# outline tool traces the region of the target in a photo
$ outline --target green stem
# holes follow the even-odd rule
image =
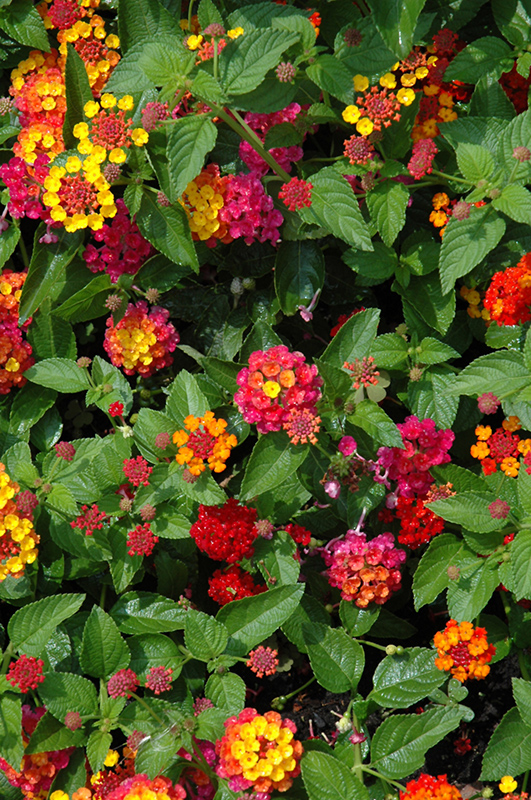
[[[470,186],[475,186],[474,182],[461,178],[456,177],[434,169],[431,174],[444,178],[449,181],[460,183]]]
[[[363,776],[363,767],[362,758],[361,743],[353,744],[354,752],[354,761],[353,770],[357,778],[362,785],[364,783]],[[352,710],[352,721],[353,725],[358,732],[360,731],[359,724],[356,714]]]
[[[311,679],[306,682],[306,683],[289,694],[284,696],[287,700],[288,700],[302,691],[310,685],[316,680],[315,676],[314,675]]]
[[[362,765],[362,770],[367,773],[376,777],[396,787],[405,793],[406,787],[402,784],[389,778],[383,776],[379,773],[377,771],[373,770],[366,766]]]
[[[524,777],[522,787],[522,793],[526,791],[527,786],[530,772],[528,769],[524,775]]]
[[[166,726],[166,722],[154,712],[152,708],[146,703],[144,699],[132,691],[131,696],[137,700],[148,712],[161,726]]]
[[[29,266],[29,258],[27,250],[22,235],[18,243],[23,263],[26,268],[30,267]]]
[[[367,640],[356,638],[356,641],[362,644],[365,644],[379,650],[386,652],[386,647]]]
[[[10,641],[3,655],[2,663],[0,667],[0,674],[5,675],[7,671],[10,660],[13,653],[13,643]]]
[[[188,31],[191,35],[192,31],[191,26],[191,22],[193,14],[192,15],[193,7],[193,0],[189,0],[188,15]]]

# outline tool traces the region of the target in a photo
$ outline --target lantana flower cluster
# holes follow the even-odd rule
[[[372,602],[382,606],[401,586],[401,574],[400,567],[407,557],[405,551],[396,548],[392,533],[383,533],[368,541],[365,533],[354,530],[348,530],[345,537],[331,541],[323,550],[322,554],[327,568],[327,577],[331,586],[340,588],[343,600],[354,601],[358,607],[365,608]]]
[[[230,498],[221,506],[199,506],[198,519],[191,527],[190,534],[200,550],[214,560],[223,560],[230,564],[235,564],[245,558],[250,558],[254,551],[253,544],[258,534],[256,524],[257,514],[256,510],[240,504],[235,498]]]
[[[252,575],[244,570],[237,564],[233,564],[224,570],[219,569],[215,571],[208,581],[209,586],[208,595],[221,606],[225,605],[230,602],[259,594],[266,591],[267,586],[255,583]]]
[[[429,541],[444,530],[444,520],[429,509],[425,504],[426,498],[411,498],[400,496],[396,500],[395,514],[400,523],[400,530],[397,537],[399,543],[407,546],[412,550],[416,549]]]
[[[475,429],[477,440],[475,444],[471,446],[470,451],[472,457],[478,459],[481,463],[482,470],[485,475],[494,474],[498,469],[508,477],[517,477],[520,467],[519,456],[524,456],[523,460],[527,473],[531,472],[531,438],[521,439],[516,432],[522,427],[518,417],[512,416],[502,421],[502,426],[493,431],[491,425],[478,425]]]
[[[108,794],[105,800],[185,800],[186,796],[186,792],[180,784],[174,784],[167,778],[161,776],[151,779],[145,774],[137,774],[126,779],[123,783]]]
[[[94,273],[106,271],[114,284],[122,274],[135,275],[153,251],[149,242],[141,235],[137,225],[131,218],[127,207],[122,199],[117,199],[116,204],[117,213],[110,223],[106,223],[94,233],[94,240],[103,245],[98,248],[93,243],[88,244],[83,253],[83,257],[89,269]]]
[[[240,791],[252,788],[256,791],[267,796],[274,790],[285,792],[291,788],[294,779],[300,772],[300,761],[303,751],[301,742],[294,738],[296,727],[292,720],[284,719],[277,712],[269,711],[262,715],[252,708],[246,708],[236,717],[230,717],[225,723],[225,734],[216,744],[216,753],[219,757],[219,763],[216,769],[218,776],[229,779],[229,789]]]
[[[398,483],[397,494],[407,497],[412,497],[416,495],[425,495],[434,481],[429,468],[451,462],[448,452],[453,444],[455,436],[451,429],[437,430],[434,420],[428,418],[421,420],[415,416],[408,416],[404,423],[397,425],[404,443],[404,449],[393,447],[383,447],[378,450],[378,463],[386,470],[389,479]]]
[[[105,335],[104,348],[108,354],[113,365],[122,368],[126,375],[138,374],[144,377],[148,377],[157,371],[171,365],[173,361],[172,354],[179,341],[179,336],[172,323],[168,322],[169,310],[154,305],[149,311],[146,301],[139,301],[135,304],[130,303],[124,316],[115,326],[111,315],[107,321],[107,330]]]
[[[184,426],[186,430],[181,429],[173,434],[173,441],[179,448],[176,457],[177,464],[186,465],[192,475],[199,476],[207,467],[212,471],[218,473],[226,470],[226,462],[230,455],[232,448],[236,447],[237,440],[234,434],[226,433],[227,423],[225,419],[216,419],[212,411],[207,411],[201,418],[189,414],[184,420]]]
[[[437,653],[435,664],[439,670],[450,672],[452,676],[461,682],[471,679],[485,679],[491,670],[488,665],[496,651],[495,646],[488,643],[486,628],[476,627],[471,623],[466,621],[460,623],[452,619],[447,622],[444,630],[436,633],[434,637],[434,643]]]
[[[274,126],[284,123],[296,124],[298,117],[302,115],[302,107],[297,103],[291,103],[282,110],[270,113],[247,113],[244,118],[245,123],[253,130],[264,144],[267,132]],[[267,174],[271,168],[248,142],[242,141],[239,147],[240,158],[244,161],[250,171],[260,178]],[[286,147],[278,147],[268,150],[280,167],[289,173],[293,163],[303,159],[303,149],[297,145]]]
[[[293,431],[298,418],[305,424],[304,412],[315,418],[316,412],[316,404],[321,397],[322,379],[318,376],[317,367],[307,365],[303,354],[296,351],[291,353],[285,345],[277,345],[265,351],[256,351],[249,357],[249,367],[238,372],[237,381],[239,388],[234,397],[236,403],[246,422],[257,424],[257,430],[262,434],[279,430],[285,425],[291,426]]]
[[[490,315],[490,319],[494,320],[499,325],[515,325],[525,323],[531,319],[531,254],[525,254],[519,261],[517,265],[494,274],[486,291],[483,303]]]
[[[133,144],[141,148],[148,140],[149,135],[143,128],[139,127],[133,129],[131,113],[134,107],[133,96],[125,95],[118,100],[112,93],[104,93],[99,101],[93,100],[86,103],[84,107],[84,115],[90,121],[77,123],[73,129],[73,135],[80,140],[76,150],[83,155],[94,155],[101,164],[107,159],[113,164],[120,164],[126,161],[127,151]]]
[[[40,540],[33,527],[31,511],[26,507],[24,511],[17,506],[17,496],[20,491],[19,485],[11,480],[5,469],[4,464],[0,463],[0,583],[9,575],[19,577],[24,574],[25,566],[34,562],[38,554],[37,546]]]
[[[24,333],[31,321],[27,320],[21,327],[19,323],[19,304],[23,286],[27,276],[27,272],[14,272],[8,268],[4,268],[0,276],[0,395],[8,394],[13,387],[21,387],[25,385],[26,381],[24,373],[34,362],[31,345],[25,340]]]
[[[406,785],[406,791],[400,790],[400,800],[462,800],[462,796],[458,789],[447,781],[446,775],[439,775],[437,778],[428,774],[421,774],[417,779],[409,781]]]

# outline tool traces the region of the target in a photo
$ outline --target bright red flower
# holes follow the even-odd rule
[[[209,585],[208,595],[214,600],[222,606],[235,600],[239,600],[245,597],[253,596],[266,591],[266,587],[262,585],[256,585],[251,574],[242,570],[239,565],[235,564],[224,570],[216,570],[208,581]]]
[[[10,663],[7,679],[14,687],[18,686],[21,692],[25,693],[32,689],[37,689],[38,685],[46,679],[43,674],[44,660],[31,656],[21,655],[18,660]]]
[[[199,518],[192,526],[190,532],[199,549],[214,560],[224,560],[231,564],[238,562],[243,558],[250,558],[254,552],[253,543],[258,534],[255,524],[257,517],[256,510],[239,504],[235,498],[230,498],[221,506],[211,506],[199,505]]]

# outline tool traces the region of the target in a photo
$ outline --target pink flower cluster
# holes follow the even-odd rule
[[[281,429],[284,423],[289,422],[291,409],[301,410],[305,408],[314,413],[316,404],[321,397],[322,378],[318,377],[317,366],[306,364],[304,355],[297,351],[291,353],[285,345],[278,345],[263,351],[256,351],[249,357],[249,368],[244,368],[238,373],[237,380],[239,388],[234,397],[236,403],[246,422],[257,423],[257,431],[263,434]]]
[[[118,210],[115,216],[109,224],[104,224],[102,228],[94,233],[94,239],[98,242],[103,242],[103,247],[97,248],[91,244],[86,247],[83,257],[89,269],[94,273],[105,271],[109,274],[112,282],[116,283],[122,274],[135,275],[152,252],[151,244],[145,240],[140,233],[136,223],[131,220],[128,209],[122,199],[117,199],[116,204]]]
[[[272,244],[276,244],[280,239],[279,228],[283,221],[283,216],[279,211],[274,209],[273,199],[265,193],[264,187],[257,175],[251,172],[250,174],[231,175],[228,180],[224,206],[219,210],[219,219],[228,225],[229,234],[234,239],[243,237],[246,244],[250,245],[254,241],[264,242],[270,240]]]
[[[438,149],[432,138],[420,139],[414,143],[411,157],[407,167],[410,174],[417,180],[432,172],[432,163],[435,156],[438,152]]]
[[[400,565],[406,560],[406,553],[396,548],[393,535],[387,532],[379,535],[367,543],[366,533],[349,530],[343,539],[332,540],[323,551],[323,557],[328,569],[328,579],[331,586],[341,589],[342,598],[349,601],[354,600],[357,607],[364,608],[371,602],[381,605],[389,599],[392,593],[401,589],[401,578]]]
[[[301,111],[301,106],[297,103],[290,103],[285,109],[271,113],[246,113],[244,120],[257,134],[264,143],[266,134],[273,126],[286,122],[293,123]],[[246,164],[251,172],[255,173],[258,177],[262,177],[271,169],[248,142],[242,141],[239,149],[240,157]],[[303,156],[303,149],[299,146],[273,148],[269,151],[278,163],[285,171],[290,172],[292,163],[301,160]]]
[[[8,188],[10,199],[7,206],[8,211],[13,218],[22,218],[26,216],[31,219],[41,219],[48,223],[52,222],[49,216],[49,209],[45,209],[40,199],[44,181],[48,175],[48,165],[50,160],[47,154],[39,154],[32,166],[28,164],[21,158],[15,157],[0,167],[0,177]]]
[[[446,429],[437,431],[434,420],[427,418],[421,421],[415,416],[408,416],[404,423],[396,425],[401,433],[404,444],[404,449],[396,447],[383,447],[378,450],[378,462],[387,472],[387,476],[390,480],[397,481],[398,485],[397,494],[406,497],[426,494],[434,480],[429,471],[431,467],[447,463],[451,460],[448,453],[454,441],[455,435],[450,429]]]

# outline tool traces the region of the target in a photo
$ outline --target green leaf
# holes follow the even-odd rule
[[[511,589],[514,593],[517,600],[524,598],[531,599],[531,572],[530,568],[531,558],[531,530],[521,530],[516,535],[514,540],[511,545],[511,557],[510,561],[513,583]]]
[[[61,358],[76,359],[77,353],[76,340],[70,324],[51,312],[51,301],[48,297],[41,304],[33,319],[28,331],[28,340],[32,346],[34,355],[38,360],[57,357]]]
[[[406,708],[420,701],[445,682],[447,675],[435,666],[435,653],[433,649],[416,647],[405,650],[402,655],[387,656],[378,664],[373,677],[373,689],[368,697],[381,706],[391,708]]]
[[[480,395],[486,392],[492,392],[497,395],[507,396],[524,388],[529,385],[529,374],[523,362],[523,357],[521,353],[513,351],[500,351],[479,357],[465,367],[457,377],[451,389],[452,394]]]
[[[365,660],[363,648],[342,630],[318,625],[312,626],[303,626],[303,634],[307,647],[311,665],[315,676],[320,685],[332,692],[338,692],[355,691],[363,671]]]
[[[403,59],[410,53],[413,43],[413,37],[419,16],[425,4],[425,0],[410,0],[406,3],[396,0],[388,0],[383,4],[377,0],[367,0],[370,9],[377,28],[389,49],[399,57]]]
[[[103,766],[112,743],[112,735],[101,730],[94,730],[91,734],[87,743],[87,757],[92,771],[96,774]]]
[[[220,609],[216,617],[218,621],[224,624],[230,635],[228,650],[231,654],[246,654],[252,648],[272,635],[291,615],[297,607],[304,592],[304,586],[300,584],[272,588],[262,594],[229,603]]]
[[[518,492],[518,499],[521,507],[526,515],[531,515],[531,475],[528,474],[526,470],[520,470],[518,476],[517,482]]]
[[[403,447],[403,442],[402,437],[395,424],[387,414],[380,406],[368,399],[366,399],[356,405],[354,414],[349,416],[349,421],[357,427],[361,428],[372,437],[381,445],[392,447]]]
[[[345,361],[351,362],[364,357],[370,354],[372,345],[376,335],[380,314],[379,309],[371,308],[356,314],[344,324],[325,350],[321,357],[322,361],[330,362],[341,369]]]
[[[98,606],[94,606],[84,626],[80,659],[81,668],[86,673],[94,677],[106,680],[119,670],[127,668],[130,660],[130,654],[126,644],[114,620]]]
[[[44,598],[18,609],[11,618],[8,625],[8,634],[16,650],[27,655],[39,657],[55,628],[78,611],[85,598],[84,594],[63,594]]]
[[[154,39],[160,38],[164,39],[169,35],[181,33],[178,21],[158,0],[144,0],[140,3],[135,0],[120,0],[118,7],[118,19],[120,46],[124,53],[136,44],[143,44],[147,38]]]
[[[527,224],[531,215],[531,193],[521,185],[511,184],[503,188],[500,196],[494,199],[492,202],[493,207],[505,214],[516,221]]]
[[[213,148],[216,142],[217,128],[209,117],[205,115],[186,116],[175,121],[169,129],[167,152],[172,182],[173,195],[169,198],[173,203],[180,198],[187,186],[201,171],[206,156]]]
[[[417,350],[419,361],[423,364],[428,365],[432,365],[460,357],[460,353],[450,346],[431,337],[425,337],[421,342],[419,346],[421,350]]]
[[[181,370],[171,386],[167,397],[165,412],[167,416],[180,426],[182,426],[185,418],[189,415],[198,417],[203,416],[209,408],[207,399],[199,387],[195,376],[185,370]]]
[[[511,69],[512,65],[512,48],[500,38],[489,36],[478,39],[458,53],[447,68],[444,76],[446,81],[457,80],[463,80],[474,84],[486,74],[499,78],[502,73]]]
[[[236,674],[228,672],[222,675],[214,674],[209,677],[205,687],[205,697],[209,698],[214,704],[218,708],[222,709],[230,715],[238,714],[243,708],[245,704],[245,695],[246,689],[244,681]]]
[[[492,0],[491,6],[495,21],[503,36],[514,45],[520,48],[527,44],[527,36],[531,22],[531,8],[528,3],[514,0],[510,3],[506,3],[501,0]],[[529,74],[529,65],[528,70],[523,77],[527,78]]]
[[[485,117],[495,117],[508,120],[512,119],[515,115],[515,108],[496,79],[491,75],[485,75],[477,83],[470,102],[470,112],[471,116]],[[529,66],[526,74],[529,75]]]
[[[63,724],[68,711],[77,711],[82,716],[98,716],[98,700],[96,690],[93,683],[80,675],[60,672],[48,672],[44,682],[39,688],[39,695],[47,710]]]
[[[64,271],[73,259],[81,245],[83,236],[82,232],[67,233],[63,227],[57,231],[58,241],[52,246],[36,241],[32,254],[27,277],[22,290],[19,311],[19,324],[26,322],[46,298],[53,294],[54,287],[64,279]]]
[[[105,304],[107,299],[112,292],[113,286],[108,275],[104,274],[93,278],[85,287],[71,295],[67,300],[54,310],[54,314],[63,319],[74,323],[88,321],[109,314],[108,308]]]
[[[423,766],[426,751],[456,728],[464,713],[458,708],[446,706],[426,711],[422,714],[402,714],[394,715],[384,721],[375,732],[371,745],[371,766],[386,777],[397,779],[407,776]]]
[[[395,54],[387,46],[375,25],[372,13],[356,22],[356,28],[362,36],[362,46],[356,47],[349,47],[342,39],[338,48],[336,44],[336,56],[342,60],[346,65],[353,75],[357,73],[377,78],[391,69],[397,59]],[[342,14],[337,27],[343,25],[345,20]],[[326,11],[329,12],[329,6]]]
[[[458,557],[463,547],[463,543],[455,538],[452,534],[440,534],[431,541],[428,548],[422,557],[413,577],[413,592],[415,600],[415,609],[417,610],[423,606],[434,601],[442,591],[446,589],[449,583],[447,568],[451,565],[457,566],[460,562]]]
[[[494,160],[490,152],[487,148],[475,144],[467,143],[458,144],[456,155],[458,166],[463,176],[467,179],[476,183],[480,180],[489,178],[494,170]]]
[[[289,618],[282,624],[282,631],[287,637],[297,648],[300,652],[307,653],[308,649],[303,635],[303,631],[306,626],[320,625],[323,626],[330,624],[330,617],[320,602],[308,594],[304,594],[300,603]]]
[[[85,370],[77,366],[76,362],[70,359],[58,358],[43,359],[25,372],[25,377],[32,382],[63,393],[72,393],[90,389],[90,384]]]
[[[0,756],[6,760],[8,764],[16,770],[19,771],[24,753],[24,745],[21,734],[22,728],[21,699],[8,694],[4,694],[0,696]]]
[[[369,793],[367,789],[352,772],[349,768],[335,757],[318,751],[306,752],[301,763],[303,781],[310,800],[369,800]]]
[[[481,780],[500,780],[503,775],[517,776],[531,768],[531,729],[521,718],[517,708],[512,708],[506,713],[492,735],[484,755],[482,765]]]
[[[241,487],[240,499],[244,501],[271,490],[283,483],[285,479],[297,470],[304,460],[307,454],[307,447],[303,445],[293,445],[284,432],[274,432],[260,437],[254,448],[249,459]]]
[[[352,246],[362,250],[369,251],[373,249],[369,232],[358,205],[358,201],[346,179],[332,167],[327,167],[311,175],[312,190],[310,207],[301,209],[299,213],[304,221],[311,224],[317,224],[328,230],[334,235]]]
[[[388,333],[377,337],[374,342],[371,351],[377,366],[386,369],[393,369],[397,368],[407,360],[409,355],[408,353],[409,345],[403,337],[395,333]]]
[[[448,610],[452,618],[459,622],[474,620],[487,604],[499,583],[499,579],[496,564],[482,560],[478,563],[476,562],[469,568],[462,568],[458,579],[449,581],[447,597]]]
[[[306,73],[310,80],[314,82],[320,89],[330,94],[347,105],[353,103],[353,85],[351,73],[347,67],[337,58],[329,54],[323,54],[315,59],[306,69]]]
[[[500,241],[505,231],[505,222],[493,212],[489,206],[480,208],[471,208],[469,219],[459,220],[454,217],[450,218],[445,230],[441,248],[439,266],[441,278],[442,292],[446,293],[452,290],[457,279],[471,272]]]
[[[175,643],[169,637],[160,633],[132,635],[126,640],[131,654],[131,659],[129,666],[143,681],[152,667],[163,665],[166,668],[171,668],[173,673],[173,680],[177,677],[180,671],[183,657]]]
[[[366,201],[372,218],[382,239],[387,246],[391,246],[402,229],[405,223],[406,211],[410,195],[407,189],[401,182],[387,181],[377,186],[367,194]]]
[[[65,70],[65,87],[67,108],[63,125],[63,136],[66,150],[76,149],[79,141],[73,134],[73,129],[76,124],[85,120],[84,107],[86,103],[93,100],[93,95],[90,86],[85,64],[71,43],[67,41],[67,56]]]
[[[186,616],[185,627],[185,644],[195,658],[205,661],[209,661],[224,652],[228,639],[228,633],[225,626],[212,617],[207,614],[197,611],[190,610]]]
[[[201,0],[197,11],[198,19],[201,29],[205,29],[209,24],[216,23],[223,25],[223,18],[214,4],[211,0]]]
[[[529,726],[531,725],[531,683],[522,678],[517,678],[513,677],[512,680],[513,693],[517,706],[518,710],[523,721]]]
[[[353,270],[358,273],[358,277],[357,281],[360,285],[369,286],[382,283],[393,275],[398,264],[397,254],[393,249],[388,247],[381,242],[377,241],[373,243],[374,250],[371,252],[365,252],[355,249],[349,249],[342,254],[342,260]]]
[[[54,716],[47,712],[39,721],[35,730],[25,750],[26,754],[31,755],[36,753],[49,752],[55,750],[61,750],[84,743],[86,736],[83,729],[72,731],[57,720]]]
[[[199,269],[197,257],[188,222],[185,212],[179,204],[168,207],[159,206],[152,192],[146,192],[143,197],[139,213],[137,217],[137,223],[141,232],[148,241],[162,253],[178,265],[191,266],[197,273]]]
[[[343,625],[351,636],[356,637],[362,636],[369,631],[378,619],[381,609],[380,607],[373,604],[364,609],[357,607],[353,602],[341,600],[339,610],[341,621]]]
[[[277,251],[274,279],[275,291],[283,311],[289,315],[295,314],[300,306],[307,306],[314,296],[316,292],[322,289],[325,275],[325,266],[323,253],[317,242],[309,240],[282,242]]]
[[[436,368],[424,372],[419,382],[409,381],[407,396],[410,409],[414,414],[422,418],[431,417],[439,427],[449,427],[453,424],[458,412],[459,403],[457,398],[449,392],[455,381],[455,375],[444,371],[444,367]],[[442,372],[437,372],[438,368]]]
[[[185,621],[187,612],[173,601],[161,595],[153,593],[134,591],[126,594],[120,598],[110,610],[110,615],[114,620],[122,633],[130,634],[153,633],[180,630],[184,629]]]
[[[272,540],[258,538],[254,547],[254,561],[259,567],[264,579],[274,578],[279,585],[290,584],[295,584],[299,577],[300,565],[296,555],[297,547],[290,535],[283,531],[278,531]]]
[[[17,391],[11,410],[10,421],[10,428],[13,433],[18,436],[22,436],[32,428],[54,404],[57,395],[55,391],[36,386],[29,383]]]
[[[498,153],[500,162],[505,165],[507,178],[511,177],[511,183],[528,183],[531,176],[531,161],[516,163],[512,154],[515,148],[521,146],[531,149],[531,111],[529,110],[516,116],[505,128],[500,134],[498,138]]]
[[[128,588],[142,565],[143,559],[141,555],[129,555],[126,533],[124,529],[115,528],[111,528],[108,534],[108,542],[110,549],[107,559],[109,563],[110,570],[114,588],[116,593],[120,594]]]
[[[0,235],[0,267],[3,267],[14,251],[20,239],[21,234],[20,232],[20,228],[12,224]]]
[[[145,43],[138,54],[137,65],[147,77],[151,81],[157,86],[162,86],[168,83],[178,85],[193,68],[195,60],[195,56],[193,52],[184,47],[182,36],[166,36],[163,41],[154,41]]]
[[[0,9],[0,28],[14,40],[31,48],[35,48],[47,53],[50,49],[50,44],[42,19],[30,0],[12,0],[8,7]]]
[[[233,95],[241,95],[252,91],[260,84],[268,71],[278,65],[282,53],[298,40],[298,35],[284,31],[270,30],[251,30],[243,36],[229,42],[219,55],[219,68],[222,85],[227,93]]]
[[[497,530],[500,526],[499,520],[493,519],[487,507],[495,498],[490,494],[486,492],[468,491],[440,500],[430,503],[430,509],[436,514],[448,521],[462,526],[468,530],[481,533]]]

